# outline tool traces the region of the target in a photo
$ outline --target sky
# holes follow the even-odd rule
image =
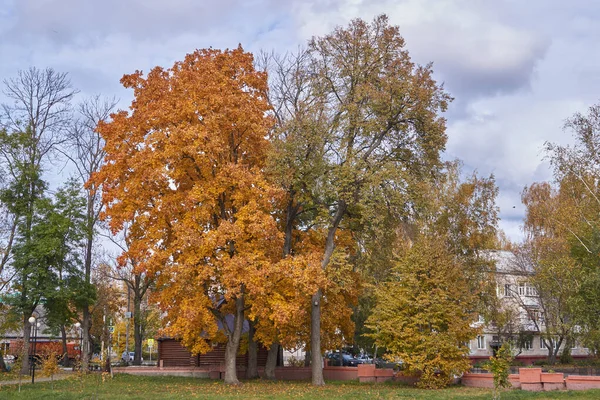
[[[499,188],[500,226],[514,242],[523,238],[521,227],[525,209],[520,200],[522,189],[535,181],[551,180],[552,176],[543,148],[545,142],[567,144],[572,141],[571,133],[562,129],[566,119],[600,101],[600,16],[600,2],[593,0],[221,0],[114,0],[92,1],[70,0],[0,0],[0,80],[11,78],[21,69],[51,67],[60,72],[68,72],[74,87],[80,90],[79,98],[99,94],[120,98],[120,108],[127,108],[132,94],[118,83],[122,75],[137,70],[148,71],[155,66],[169,67],[188,53],[200,48],[233,48],[241,44],[248,51],[272,50],[279,53],[295,50],[313,36],[323,35],[355,18],[369,20],[382,13],[388,14],[391,23],[398,26],[413,60],[421,64],[432,62],[436,78],[455,99],[446,114],[448,140],[445,159],[462,159],[466,171],[476,171],[481,175],[494,174]],[[0,92],[0,102],[6,101]]]

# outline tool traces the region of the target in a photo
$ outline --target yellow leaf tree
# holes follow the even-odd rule
[[[379,284],[375,290],[376,300],[372,313],[367,320],[367,324],[376,343],[386,348],[388,358],[402,360],[407,372],[420,376],[418,385],[427,388],[445,387],[453,378],[470,369],[468,342],[476,336],[479,328],[472,326],[479,312],[484,308],[486,299],[495,286],[489,272],[491,266],[483,254],[495,245],[497,221],[497,210],[495,199],[498,191],[493,176],[482,178],[474,175],[461,183],[460,176],[460,163],[446,163],[446,168],[433,184],[424,181],[423,196],[419,218],[414,220],[411,235],[399,236],[396,243],[392,243],[393,257],[391,261],[393,267],[385,282]]]
[[[101,123],[98,128],[106,143],[106,164],[92,180],[103,185],[103,200],[107,207],[104,217],[108,219],[113,233],[121,230],[126,222],[130,224],[128,236],[131,244],[126,256],[140,261],[137,268],[155,274],[157,281],[156,299],[166,315],[166,333],[178,337],[194,354],[210,350],[210,342],[224,336],[226,340],[225,383],[237,384],[235,360],[240,341],[245,312],[261,295],[273,264],[281,259],[282,238],[272,211],[281,193],[264,178],[263,169],[269,144],[267,135],[273,122],[267,115],[269,107],[265,94],[267,89],[266,74],[254,70],[252,55],[239,47],[233,50],[199,49],[168,69],[156,67],[145,76],[138,71],[122,78],[123,86],[134,89],[134,98],[129,110],[114,114],[111,123]]]
[[[317,203],[324,206],[314,223],[327,232],[321,264],[324,271],[328,270],[338,242],[339,231],[352,229],[350,220],[363,213],[363,203],[372,191],[384,190],[398,193],[403,202],[398,208],[406,210],[415,199],[411,196],[414,181],[425,180],[440,167],[440,154],[446,143],[445,120],[441,115],[446,109],[451,98],[433,78],[431,65],[421,66],[413,63],[397,26],[390,25],[386,15],[379,15],[370,23],[359,19],[353,20],[345,27],[337,27],[330,34],[313,38],[308,45],[310,88],[314,94],[316,107],[314,117],[323,139],[316,143],[323,147],[323,154],[326,161],[313,193],[318,197]],[[311,350],[312,384],[324,385],[322,365],[321,338],[322,305],[325,293],[321,287],[311,297]]]
[[[471,306],[477,302],[476,294],[470,290],[462,265],[439,237],[421,236],[400,260],[394,268],[392,278],[377,290],[377,305],[368,321],[372,328],[377,344],[388,348],[387,357],[393,360],[401,360],[408,373],[417,374],[420,378],[417,385],[428,388],[439,388],[449,384],[455,375],[459,375],[471,368],[468,356],[469,350],[466,343],[477,335],[477,328],[470,325],[476,318],[476,313]]]

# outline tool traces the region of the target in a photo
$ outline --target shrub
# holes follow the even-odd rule
[[[54,389],[53,382],[54,375],[60,371],[59,363],[64,356],[58,352],[54,351],[48,351],[38,356],[41,362],[41,373],[43,376],[50,377],[52,382],[52,389]]]
[[[300,367],[304,366],[304,360],[296,358],[293,356],[291,356],[287,361],[288,366],[295,367]]]
[[[505,342],[498,350],[495,357],[490,357],[490,361],[486,365],[486,369],[490,370],[493,375],[494,387],[493,399],[500,399],[500,392],[502,389],[511,387],[511,384],[509,380],[510,369],[510,365],[513,358],[511,346],[508,342]]]

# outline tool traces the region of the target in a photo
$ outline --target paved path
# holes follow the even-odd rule
[[[16,379],[14,380],[0,380],[0,386],[9,385],[18,385],[20,380]],[[62,374],[54,376],[54,381],[69,378],[73,374]],[[31,384],[31,377],[27,375],[23,375],[21,382],[21,384]],[[48,382],[52,379],[48,377],[36,377],[34,382]]]

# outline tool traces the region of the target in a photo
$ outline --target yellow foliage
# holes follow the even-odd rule
[[[467,371],[470,367],[466,343],[477,335],[478,329],[470,325],[476,318],[477,297],[470,289],[462,267],[458,261],[447,249],[443,239],[420,237],[394,269],[394,278],[377,290],[377,303],[373,313],[368,320],[368,325],[373,330],[376,343],[388,349],[388,357],[392,360],[401,359],[407,372],[420,376],[418,386],[430,388],[444,387],[452,381],[453,377]]]

